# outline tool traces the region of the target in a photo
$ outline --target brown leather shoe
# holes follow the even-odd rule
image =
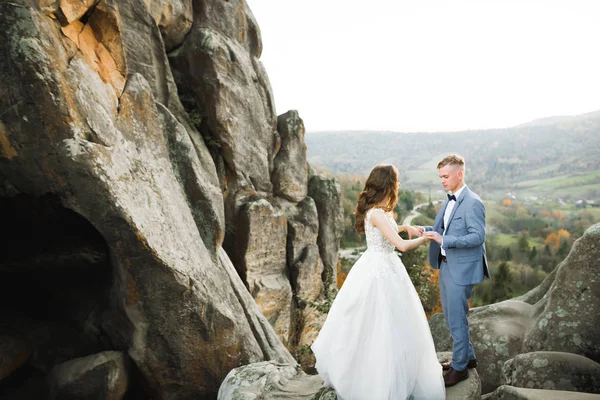
[[[477,360],[475,359],[469,360],[467,367],[468,369],[472,369],[477,367]],[[451,361],[446,362],[442,363],[441,362],[442,368],[445,372],[451,368]]]
[[[445,386],[448,387],[453,386],[462,381],[467,379],[469,375],[468,369],[466,367],[463,371],[459,371],[452,369],[454,368],[450,368],[447,373],[444,374],[444,378]]]

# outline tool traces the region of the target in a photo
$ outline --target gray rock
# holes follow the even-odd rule
[[[340,241],[343,234],[343,212],[341,188],[335,178],[330,179],[326,178],[321,175],[316,175],[309,178],[308,191],[308,195],[314,199],[317,208],[319,221],[319,232],[317,242],[324,267],[324,272],[325,288],[328,293],[334,293],[337,283],[337,272],[338,254]]]
[[[323,268],[319,253],[319,249],[317,244],[318,228],[319,224],[316,205],[312,198],[308,197],[297,205],[296,212],[288,216],[287,261],[288,266],[291,272],[291,281],[296,295],[302,302],[310,302],[319,299],[323,294],[323,282],[321,277]]]
[[[520,354],[505,363],[503,369],[503,384],[517,387],[595,393],[600,393],[600,364],[579,355],[568,353],[546,351]]]
[[[547,301],[524,338],[522,352],[545,351],[558,351],[579,354],[600,363],[600,342],[597,337],[600,330],[600,245],[600,224],[595,224],[588,229],[581,238],[576,241],[566,259],[557,267],[556,278],[549,290]]]
[[[38,9],[29,1],[0,2],[1,47],[0,70],[2,93],[11,93],[0,97],[0,135],[1,139],[0,166],[1,186],[33,197],[52,193],[61,204],[84,217],[103,238],[110,256],[110,301],[94,314],[90,324],[105,342],[104,347],[125,349],[158,398],[215,397],[222,378],[235,366],[270,359],[292,363],[293,359],[253,304],[250,293],[238,290],[241,282],[224,261],[219,245],[224,235],[223,200],[214,162],[195,128],[190,124],[179,100],[159,29],[142,0],[99,3],[82,31],[77,29],[78,19],[63,29],[48,14],[53,8]],[[260,175],[268,180],[273,152],[273,142],[257,133],[251,144],[260,143]],[[222,14],[221,21],[246,21],[253,18],[231,3],[215,2],[230,8],[231,14]],[[255,131],[273,137],[275,119],[270,109],[264,117],[265,125]],[[218,126],[226,126],[231,115],[214,97],[206,100],[220,109]],[[238,47],[240,58],[252,58],[243,51],[258,51],[249,39],[246,47]],[[251,125],[247,118],[234,126],[241,137]],[[247,101],[243,94],[230,91],[232,103]],[[266,89],[249,78],[247,84],[259,92]],[[260,178],[256,186],[269,188]],[[230,18],[240,11],[243,18]],[[99,321],[98,314],[111,321]]]
[[[287,232],[288,222],[284,214],[279,210],[274,209],[268,201],[263,199],[250,202],[240,211],[238,226],[245,228],[243,232],[238,233],[238,245],[235,250],[244,256],[236,264],[238,271],[246,283],[249,290],[262,312],[269,321],[284,344],[288,344],[293,331],[292,324],[293,299],[286,261]]]
[[[322,379],[317,375],[306,375],[298,365],[276,363],[271,361],[251,364],[234,369],[226,377],[219,390],[218,400],[226,400],[275,399],[306,400],[335,400],[336,396],[333,390],[324,387]],[[479,400],[481,396],[481,382],[476,370],[470,370],[470,375],[468,379],[446,390],[446,398],[450,400]]]
[[[306,147],[304,140],[305,128],[302,120],[299,116],[297,111],[293,110],[279,116],[277,122],[277,129],[281,139],[281,145],[274,161],[274,168],[272,174],[273,189],[275,194],[283,197],[291,201],[299,202],[307,196],[307,190],[308,176],[306,154]]]
[[[503,385],[498,388],[492,393],[482,397],[482,399],[489,400],[567,400],[596,400],[600,399],[600,395],[585,393],[579,393],[555,390],[531,389],[519,388]]]
[[[507,360],[515,356],[521,352],[522,338],[532,321],[532,313],[534,309],[532,305],[516,300],[508,300],[503,302],[487,306],[471,309],[468,316],[471,337],[478,363],[478,372],[481,377],[483,393],[491,392],[502,383],[501,378],[502,367]],[[442,314],[436,314],[430,318],[429,323],[437,351],[452,351],[452,341],[447,324]]]
[[[322,379],[317,375],[306,375],[298,365],[286,364],[281,364],[273,362],[261,362],[236,368],[229,373],[219,389],[218,400],[252,400],[256,399],[273,400],[336,400],[335,392],[324,387]]]
[[[482,382],[477,369],[469,369],[469,378],[466,380],[446,389],[446,399],[459,400],[479,400],[481,397]],[[437,356],[440,363],[451,361],[452,357],[452,352],[438,352]]]
[[[446,389],[446,400],[479,400],[481,397],[481,393],[482,383],[479,375],[476,369],[469,369],[469,377],[465,380],[453,386]]]
[[[102,398],[108,400],[121,400],[127,391],[129,378],[127,356],[121,352],[107,351],[82,358],[74,359],[56,366],[52,370],[48,378],[51,399],[75,399]]]
[[[192,11],[192,0],[153,0],[148,5],[149,11],[160,30],[165,46],[165,50],[169,52],[182,43],[186,35],[189,31],[192,25],[193,20]]]
[[[252,15],[238,3],[232,2],[209,1],[203,3],[201,7],[194,7],[194,23],[182,45],[169,54],[180,91],[191,100],[188,108],[196,111],[201,121],[199,128],[206,143],[213,143],[215,157],[221,158],[224,164],[222,180],[225,187],[226,200],[234,204],[237,191],[254,190],[263,193],[271,193],[273,188],[270,178],[273,166],[278,135],[276,131],[276,118],[270,84],[259,59],[261,48],[259,31]]]

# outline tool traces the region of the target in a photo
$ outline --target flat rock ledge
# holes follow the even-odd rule
[[[482,400],[600,400],[600,394],[583,393],[568,391],[521,388],[505,385],[499,387],[492,393],[487,394],[481,397]]]
[[[336,400],[337,397],[334,390],[324,387],[324,381],[317,375],[309,375],[303,372],[299,365],[285,364],[269,361],[250,364],[236,368],[229,372],[221,385],[218,395],[218,400],[309,400]],[[472,368],[468,379],[448,389],[446,395],[446,400],[479,400],[481,396],[481,381],[476,370]]]
[[[446,389],[446,400],[477,400],[481,399],[482,382],[476,369],[469,369],[469,377],[467,380],[463,381],[452,387]],[[452,360],[452,352],[438,352],[437,356],[440,363]]]
[[[218,400],[254,400],[258,399],[265,400],[336,400],[336,395],[334,391],[325,387],[322,379],[316,375],[308,375],[302,371],[299,365],[283,364],[271,361],[265,361],[247,365],[233,369],[225,378],[218,391]]]

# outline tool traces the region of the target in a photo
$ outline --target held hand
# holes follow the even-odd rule
[[[406,227],[406,231],[408,232],[410,240],[413,236],[420,237],[421,237],[423,232],[421,227],[407,225]]]
[[[429,240],[433,240],[437,242],[437,243],[441,245],[442,243],[442,236],[437,232],[433,231],[423,232],[423,236],[429,239]]]

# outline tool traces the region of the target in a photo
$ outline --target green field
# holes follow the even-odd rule
[[[496,233],[498,234],[493,234],[489,236],[489,240],[493,241],[497,245],[504,247],[508,247],[518,243],[519,237],[518,235],[514,235],[501,233]],[[529,238],[528,240],[530,248],[531,247],[535,246],[539,248],[544,246],[544,241],[539,238]]]

